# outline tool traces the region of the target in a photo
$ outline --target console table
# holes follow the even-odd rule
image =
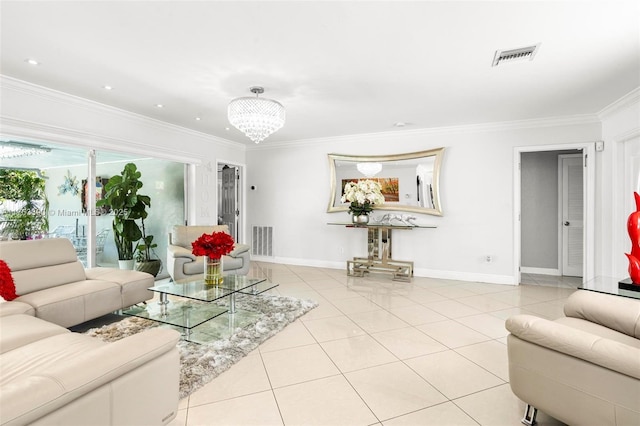
[[[394,281],[410,282],[413,275],[413,261],[396,260],[392,258],[392,230],[411,230],[415,228],[436,228],[436,226],[430,225],[413,225],[369,224],[339,223],[329,223],[329,225],[337,225],[356,229],[360,228],[367,229],[367,249],[368,255],[366,258],[360,257],[355,257],[351,260],[347,260],[347,276],[363,277],[366,273],[375,272],[391,273]]]

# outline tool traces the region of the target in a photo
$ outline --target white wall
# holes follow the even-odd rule
[[[640,87],[601,112],[604,150],[596,156],[598,175],[596,179],[598,184],[596,202],[601,208],[596,219],[596,252],[596,275],[612,276],[618,278],[627,278],[628,261],[623,253],[630,251],[630,243],[626,228],[626,222],[629,215],[635,208],[632,189],[637,187],[637,182],[632,182],[628,176],[628,162],[633,154],[634,148],[640,144]]]
[[[289,144],[263,144],[247,151],[248,185],[258,185],[259,189],[248,194],[249,225],[274,226],[274,261],[288,263],[311,264],[344,268],[346,260],[353,256],[366,254],[365,231],[330,225],[326,222],[349,221],[348,213],[326,213],[329,194],[329,167],[327,157],[329,153],[360,155],[396,154],[445,147],[440,186],[444,215],[440,217],[420,215],[417,222],[436,225],[438,229],[417,229],[409,231],[397,231],[394,235],[394,258],[414,260],[416,275],[500,283],[513,283],[513,148],[519,146],[585,142],[600,140],[600,124],[596,119],[583,119],[551,126],[528,123],[517,125],[476,126],[426,131],[409,131],[315,140]],[[484,261],[488,254],[494,259],[490,264]]]
[[[326,213],[329,194],[328,153],[363,155],[420,151],[440,147],[446,147],[440,184],[444,217],[420,215],[419,223],[437,224],[438,228],[397,232],[394,236],[394,257],[415,260],[417,275],[513,284],[514,249],[513,244],[513,147],[553,144],[585,143],[605,139],[606,150],[596,157],[596,233],[596,274],[613,273],[618,255],[611,254],[615,247],[623,247],[624,225],[612,218],[626,218],[616,172],[624,160],[618,145],[640,135],[640,89],[634,92],[619,105],[602,113],[602,122],[593,116],[495,125],[483,125],[422,131],[401,131],[382,134],[302,141],[288,144],[264,143],[248,150],[242,145],[163,123],[2,76],[0,83],[1,106],[1,135],[143,154],[197,164],[190,173],[193,183],[189,201],[192,211],[190,221],[195,224],[216,223],[216,160],[246,165],[246,186],[257,185],[257,191],[247,191],[247,232],[252,224],[274,226],[274,261],[344,268],[348,257],[365,254],[365,237],[362,230],[331,226],[326,222],[350,219],[347,213]],[[493,263],[483,262],[486,255],[492,255]]]

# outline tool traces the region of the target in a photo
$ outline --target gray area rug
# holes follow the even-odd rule
[[[270,337],[276,334],[296,319],[317,306],[317,302],[289,297],[269,295],[250,296],[236,295],[236,309],[255,312],[256,319],[249,324],[231,331],[229,337],[216,340],[205,344],[201,344],[180,340],[178,344],[181,361],[180,388],[180,399],[186,397],[219,375]],[[150,320],[134,317],[128,317],[120,321],[86,331],[86,334],[97,337],[106,342],[115,341],[153,327],[166,326]],[[226,305],[226,300],[217,303],[222,306]]]

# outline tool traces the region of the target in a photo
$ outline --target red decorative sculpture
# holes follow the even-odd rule
[[[630,277],[634,285],[640,286],[640,195],[636,192],[634,192],[636,207],[636,211],[630,214],[627,223],[627,228],[631,241],[632,245],[630,254],[625,253],[629,260],[629,271]]]

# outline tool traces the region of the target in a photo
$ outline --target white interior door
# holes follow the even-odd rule
[[[239,213],[238,203],[239,193],[239,171],[237,167],[230,166],[226,166],[222,169],[221,178],[222,183],[221,188],[221,208],[220,215],[222,224],[226,224],[228,226],[230,234],[234,239],[235,241],[239,241],[238,227]]]
[[[583,155],[578,155],[563,155],[559,157],[561,177],[561,189],[560,193],[561,203],[561,231],[562,275],[583,277],[583,260],[584,254],[583,231],[584,212],[583,169]]]

